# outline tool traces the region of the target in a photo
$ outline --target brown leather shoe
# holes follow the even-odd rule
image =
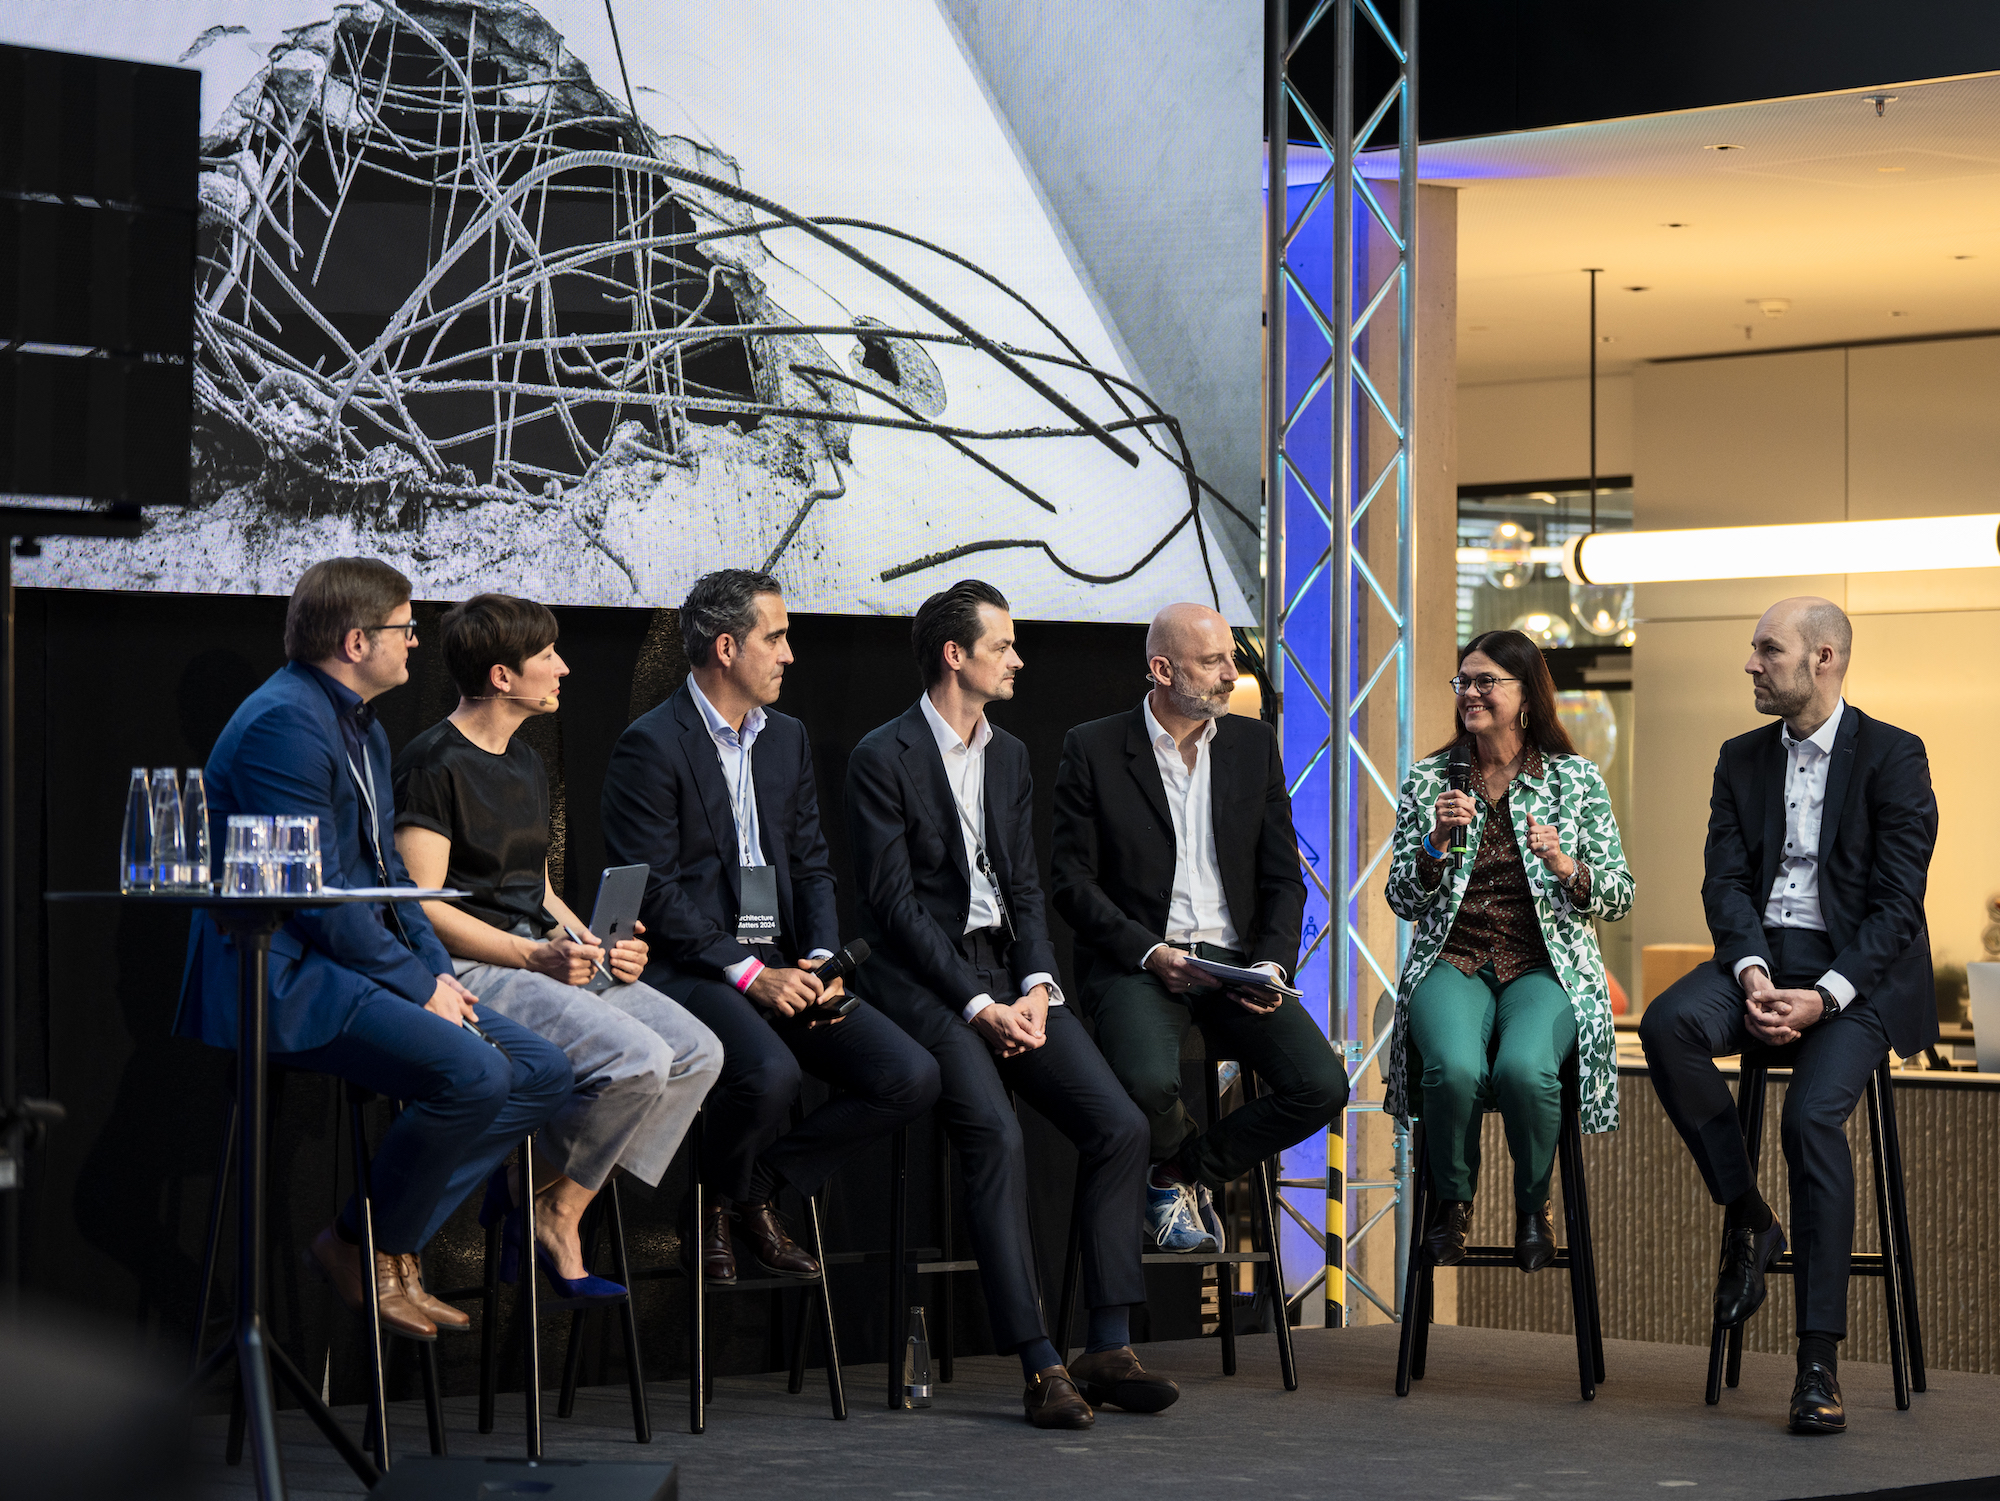
[[[1036,1428],[1079,1430],[1094,1426],[1094,1410],[1079,1392],[1068,1371],[1060,1364],[1040,1370],[1024,1390],[1023,1401],[1027,1420]]]
[[[737,1271],[733,1247],[731,1215],[728,1208],[718,1203],[710,1202],[704,1206],[699,1239],[703,1278],[709,1282],[727,1285],[736,1283]]]
[[[423,1285],[420,1258],[412,1253],[406,1253],[398,1257],[400,1275],[409,1301],[442,1332],[466,1333],[470,1331],[471,1321],[469,1315],[454,1306],[431,1295]]]
[[[437,1327],[412,1303],[405,1290],[397,1256],[379,1252],[375,1256],[375,1276],[380,1323],[385,1332],[416,1340],[435,1340]],[[365,1302],[360,1248],[341,1240],[331,1224],[314,1239],[305,1256],[307,1266],[332,1285],[351,1312],[363,1313]]]
[[[790,1237],[778,1215],[769,1203],[756,1204],[738,1203],[735,1212],[736,1232],[749,1247],[759,1268],[768,1274],[803,1280],[818,1279],[820,1268],[816,1260]]]
[[[1150,1413],[1161,1411],[1175,1403],[1181,1392],[1172,1380],[1145,1372],[1130,1346],[1078,1356],[1068,1367],[1068,1373],[1083,1399],[1094,1407],[1115,1406],[1130,1412]]]

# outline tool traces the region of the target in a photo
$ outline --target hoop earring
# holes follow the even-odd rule
[[[1528,712],[1524,707],[1521,712],[1519,718],[1519,727],[1524,730],[1528,728],[1529,720]]]

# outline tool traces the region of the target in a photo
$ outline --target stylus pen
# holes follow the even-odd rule
[[[574,943],[581,947],[586,947],[577,933],[567,925],[561,925],[566,936]],[[595,968],[610,983],[617,983],[601,960],[594,960]]]

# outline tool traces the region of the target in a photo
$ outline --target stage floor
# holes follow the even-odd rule
[[[786,1394],[782,1375],[718,1379],[705,1436],[687,1434],[685,1383],[652,1383],[653,1444],[633,1444],[624,1387],[581,1392],[574,1419],[545,1418],[548,1457],[670,1461],[681,1465],[681,1495],[691,1501],[785,1490],[793,1497],[959,1498],[1072,1494],[1084,1501],[1150,1501],[1254,1484],[1258,1498],[1353,1496],[1378,1501],[1533,1501],[1543,1498],[1659,1498],[1667,1492],[1725,1501],[1784,1501],[2000,1474],[2000,1377],[1936,1371],[1907,1414],[1895,1411],[1887,1367],[1848,1364],[1841,1372],[1850,1430],[1838,1437],[1794,1438],[1783,1425],[1794,1370],[1789,1356],[1745,1355],[1742,1385],[1713,1410],[1701,1403],[1706,1352],[1692,1347],[1607,1341],[1607,1379],[1592,1404],[1578,1401],[1572,1340],[1566,1337],[1439,1325],[1432,1333],[1428,1376],[1406,1400],[1393,1396],[1396,1329],[1299,1332],[1300,1391],[1282,1390],[1270,1336],[1242,1339],[1238,1377],[1222,1378],[1214,1340],[1145,1345],[1141,1359],[1182,1383],[1182,1401],[1156,1417],[1105,1411],[1087,1433],[1038,1433],[1022,1421],[1018,1364],[1006,1356],[962,1359],[928,1412],[886,1411],[882,1366],[846,1367],[850,1420],[831,1422],[822,1373],[813,1370],[800,1397]],[[363,1494],[360,1486],[301,1417],[282,1414],[289,1482],[298,1501]],[[520,1400],[502,1396],[495,1434],[477,1435],[472,1397],[447,1401],[448,1439],[453,1455],[519,1454]],[[222,1421],[204,1418],[197,1434],[198,1496],[218,1500],[252,1495],[249,1472],[221,1464]],[[426,1452],[421,1406],[396,1404],[393,1435],[404,1455]],[[358,1435],[358,1411],[340,1414]]]

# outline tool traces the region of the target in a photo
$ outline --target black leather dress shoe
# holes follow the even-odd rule
[[[1796,1434],[1824,1434],[1845,1432],[1845,1423],[1841,1392],[1834,1372],[1821,1363],[1812,1362],[1798,1375],[1790,1402],[1789,1429]]]
[[[1534,1272],[1550,1265],[1555,1259],[1558,1249],[1548,1202],[1544,1202],[1537,1211],[1517,1211],[1517,1227],[1514,1244],[1516,1265],[1524,1272]]]
[[[1463,1259],[1473,1207],[1472,1201],[1439,1200],[1424,1241],[1434,1266],[1454,1265]]]
[[[1765,1272],[1787,1244],[1782,1225],[1774,1218],[1770,1226],[1761,1232],[1743,1228],[1730,1228],[1725,1231],[1714,1302],[1716,1323],[1726,1328],[1741,1324],[1761,1306],[1767,1292]]]

